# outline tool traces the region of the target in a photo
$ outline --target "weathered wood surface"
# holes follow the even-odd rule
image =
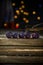
[[[12,39],[2,38],[4,39],[0,39],[0,63],[43,63],[43,39]]]
[[[23,45],[36,46],[43,46],[43,39],[14,39],[2,38],[4,39],[0,39],[0,45]]]

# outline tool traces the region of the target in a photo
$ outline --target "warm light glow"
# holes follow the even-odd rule
[[[19,24],[17,22],[16,27],[17,28],[19,28]]]
[[[29,20],[24,21],[27,23],[29,23]]]
[[[22,8],[25,8],[24,4],[23,6],[22,4]]]
[[[25,11],[21,10],[21,14],[22,13]]]
[[[29,13],[28,12],[24,12],[24,15],[29,15]]]
[[[26,21],[26,18],[23,18],[24,21]]]
[[[19,17],[16,15],[13,17],[16,19]]]
[[[15,6],[17,4],[13,3],[12,2],[12,6]]]
[[[19,10],[16,10],[16,12],[19,16],[20,13]]]
[[[21,4],[24,4],[24,1],[21,1]]]
[[[23,9],[21,8],[20,6],[19,10]]]
[[[40,20],[40,16],[39,17],[38,15],[37,20]]]
[[[34,12],[33,10],[33,14],[36,14],[35,10]]]
[[[6,27],[7,25],[5,22],[4,26]]]

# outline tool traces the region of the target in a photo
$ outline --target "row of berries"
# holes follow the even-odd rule
[[[26,32],[21,31],[23,32],[10,32],[12,31],[6,33],[6,35],[7,38],[18,38],[16,39],[20,38],[27,39],[31,38],[35,38],[35,39],[39,38],[39,33],[35,32],[34,33]]]

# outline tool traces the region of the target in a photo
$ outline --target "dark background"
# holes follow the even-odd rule
[[[26,25],[29,29],[30,28],[35,25],[41,23],[43,23],[43,0],[22,0],[23,1],[24,1],[25,8],[22,10],[29,12],[29,14],[30,15],[26,16],[22,14],[19,15],[17,19],[14,19],[14,20],[15,26],[17,22],[20,26],[19,27],[19,28],[23,28],[22,29],[26,27]],[[21,3],[21,0],[15,0],[10,0],[11,2],[16,4],[16,6],[12,6],[13,8],[13,12],[15,16],[16,14],[16,12],[14,11],[18,10],[21,5],[20,1]],[[25,23],[22,19],[24,17],[26,17],[29,21],[29,23]],[[31,13],[34,11],[36,11],[36,14],[34,15]],[[39,15],[41,19],[39,20],[37,20],[37,18]],[[40,25],[39,26],[39,27],[43,27],[43,24],[42,24]]]

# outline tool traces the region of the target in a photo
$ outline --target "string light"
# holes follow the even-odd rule
[[[5,23],[4,26],[5,27],[8,25]]]
[[[36,12],[34,11],[31,13],[36,14]]]
[[[25,18],[23,18],[23,21],[26,21],[24,22],[29,23],[29,22],[30,21]]]
[[[23,9],[21,8],[20,6],[19,10]]]
[[[23,18],[24,21],[26,21],[26,18]]]
[[[16,15],[13,17],[16,19],[19,17]]]
[[[24,1],[21,1],[21,4],[24,4]]]
[[[12,6],[15,6],[17,4],[13,3],[12,2]]]
[[[19,16],[20,13],[19,10],[16,10],[16,12]]]
[[[40,20],[40,16],[39,17],[38,15],[37,20]]]
[[[19,28],[19,24],[17,22],[16,27],[17,28]]]
[[[22,8],[25,8],[24,4],[23,6],[22,4]]]
[[[25,11],[21,10],[21,14],[22,13]]]
[[[27,23],[29,23],[29,20],[24,21]]]
[[[29,15],[29,13],[28,12],[24,12],[24,15]]]

